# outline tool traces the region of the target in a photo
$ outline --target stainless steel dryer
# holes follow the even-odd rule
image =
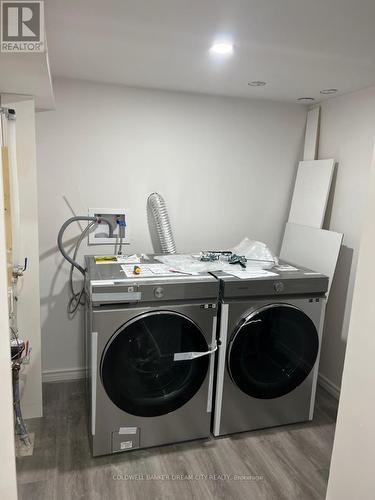
[[[312,419],[314,406],[325,303],[325,294],[328,284],[328,277],[302,269],[296,271],[278,272],[277,276],[248,279],[241,279],[221,273],[215,273],[221,282],[220,327],[218,337],[219,349],[218,353],[213,432],[215,436],[293,423]]]
[[[88,272],[87,283],[88,303],[86,309],[86,323],[88,386],[91,443],[94,456],[200,438],[207,438],[210,434],[210,427],[216,328],[216,323],[219,282],[211,275],[141,278],[126,278],[118,264],[97,264],[91,256],[86,261]]]

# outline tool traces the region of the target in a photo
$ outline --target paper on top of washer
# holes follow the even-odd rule
[[[281,272],[296,271],[300,270],[299,269],[293,266],[286,264],[282,265],[274,266],[274,268],[273,269]]]
[[[104,255],[94,256],[95,262],[95,263],[99,265],[108,264],[132,264],[130,263],[136,264],[141,262],[141,258],[136,254],[132,254],[134,255],[110,255],[106,256]]]
[[[134,274],[134,265],[127,264],[123,264],[121,267],[127,277],[137,278],[138,277],[145,277],[168,276],[174,276],[179,275],[185,273],[180,273],[172,269],[168,266],[164,264],[149,264],[143,265],[141,264],[137,266],[142,270],[139,274]]]
[[[140,263],[141,259],[137,254],[132,254],[134,255],[118,255],[117,258],[117,263],[122,264],[136,264]]]
[[[276,273],[265,270],[251,268],[253,269],[244,269],[226,270],[227,273],[239,278],[242,279],[256,278],[261,277],[278,276],[278,274]]]

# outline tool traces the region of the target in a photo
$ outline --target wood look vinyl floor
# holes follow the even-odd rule
[[[206,441],[198,441],[96,458],[91,457],[88,444],[84,388],[82,381],[44,384],[44,418],[28,420],[29,431],[35,433],[34,456],[17,458],[19,500],[142,500],[175,499],[292,500],[323,500],[325,496],[335,425],[337,401],[321,388],[318,388],[314,422],[239,434]]]

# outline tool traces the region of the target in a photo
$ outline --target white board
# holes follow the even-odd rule
[[[342,244],[343,234],[311,227],[295,224],[287,223],[280,253],[280,258],[290,264],[297,266],[301,266],[323,274],[329,277],[329,286],[327,296],[328,297],[338,258],[341,245]]]
[[[307,116],[305,138],[303,160],[316,160],[318,152],[319,132],[320,107],[316,107],[308,112]]]
[[[321,228],[323,224],[334,170],[335,162],[332,158],[327,160],[303,161],[299,163],[288,222],[296,224],[304,225]]]

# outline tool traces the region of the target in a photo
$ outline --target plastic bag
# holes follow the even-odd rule
[[[234,265],[228,262],[228,257],[222,256],[218,260],[210,262],[201,261],[199,254],[174,254],[157,256],[154,258],[176,270],[190,274],[197,274],[202,272],[225,271],[229,273],[234,269]],[[230,250],[234,253],[241,256],[245,256],[247,260],[246,267],[249,268],[268,269],[278,264],[278,259],[263,242],[250,240],[249,238],[244,238],[238,245]]]
[[[271,251],[266,244],[258,241],[251,240],[246,236],[240,243],[231,249],[232,253],[236,254],[240,256],[245,256],[247,260],[247,267],[256,267],[264,269],[268,269],[278,264],[278,259]]]
[[[166,255],[156,256],[154,259],[165,264],[178,271],[190,274],[198,274],[202,272],[206,272],[213,271],[222,269],[219,262],[203,262],[199,260],[199,255],[183,254],[175,254],[171,255]]]

